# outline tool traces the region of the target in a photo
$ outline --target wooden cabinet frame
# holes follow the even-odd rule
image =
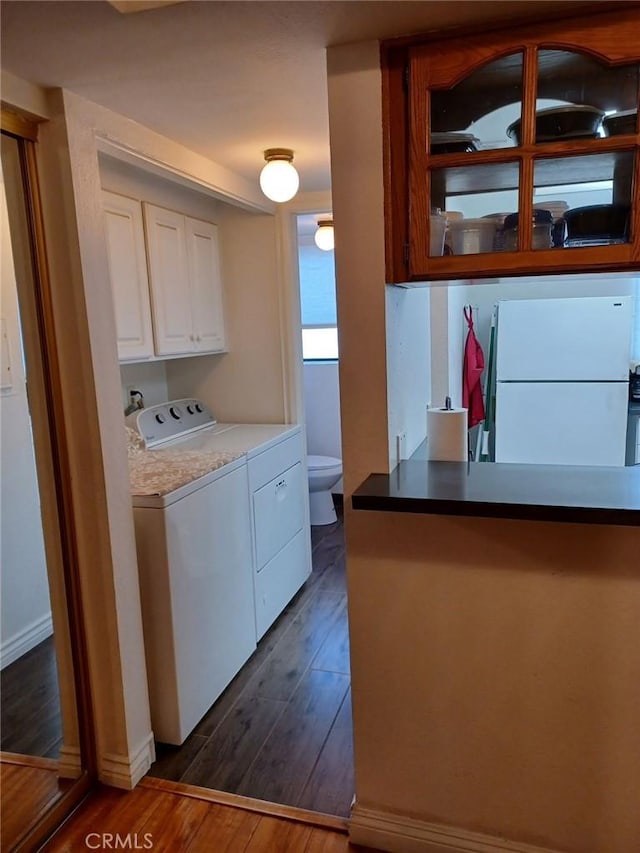
[[[592,270],[610,271],[635,269],[640,265],[640,132],[607,138],[535,143],[538,49],[570,51],[587,55],[612,68],[640,61],[640,11],[635,3],[634,7],[576,19],[427,42],[389,42],[382,45],[386,246],[387,282],[398,282]],[[437,167],[450,168],[509,163],[519,164],[519,215],[523,224],[532,221],[534,166],[537,161],[574,155],[609,154],[626,151],[633,152],[634,201],[632,205],[631,242],[617,245],[563,249],[533,250],[531,228],[519,228],[519,251],[429,258],[429,215],[431,207],[430,169]],[[428,154],[430,90],[454,86],[475,70],[498,58],[517,52],[523,53],[522,143],[519,147],[479,151],[472,154]]]

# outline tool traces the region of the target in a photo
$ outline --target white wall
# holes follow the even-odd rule
[[[1,185],[1,314],[6,335],[6,349],[3,341],[2,377],[3,386],[9,382],[8,365],[11,370],[11,386],[0,392],[1,472],[1,583],[0,587],[1,609],[0,666],[4,668],[52,633],[51,612],[39,496],[25,377],[21,348],[21,336],[15,276],[4,183]]]
[[[426,434],[426,409],[431,397],[430,294],[427,288],[406,289],[390,286],[386,286],[386,332],[389,448],[390,458],[397,461],[409,458],[424,439]]]
[[[303,366],[303,385],[307,448],[308,454],[331,456],[342,459],[339,387],[339,370],[338,361],[333,362],[305,362]]]
[[[167,378],[169,393],[172,398],[192,395],[203,399],[212,409],[220,422],[277,423],[285,421],[285,398],[283,364],[282,318],[279,290],[277,242],[275,216],[251,213],[226,205],[221,205],[218,220],[220,240],[225,323],[228,352],[220,355],[185,358],[167,362]]]
[[[121,364],[120,371],[123,410],[129,405],[130,401],[127,389],[133,388],[140,391],[143,395],[145,407],[152,405],[166,402],[169,398],[169,393],[166,372],[166,361],[161,361],[142,362]]]

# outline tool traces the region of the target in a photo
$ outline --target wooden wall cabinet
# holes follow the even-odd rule
[[[102,195],[110,277],[114,302],[119,361],[136,361],[180,355],[221,352],[226,350],[217,228],[215,224],[191,218],[176,212],[103,190]]]
[[[640,267],[640,129],[637,115],[640,86],[640,10],[636,6],[569,20],[434,41],[416,39],[388,42],[382,45],[387,279],[390,283],[590,270],[628,270]],[[583,198],[608,205],[619,225],[608,229],[597,223],[583,239],[577,235],[575,210]],[[599,126],[602,114],[606,114],[597,135],[581,127],[585,119]],[[447,237],[443,255],[443,212],[447,213]],[[552,226],[537,210],[551,210]],[[568,242],[564,216],[573,223]],[[463,211],[465,220],[454,220],[457,211]]]

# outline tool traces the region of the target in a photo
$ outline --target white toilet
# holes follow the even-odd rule
[[[324,525],[334,523],[337,519],[331,492],[332,488],[342,476],[342,460],[334,457],[314,455],[308,455],[307,459],[310,497],[310,525]]]

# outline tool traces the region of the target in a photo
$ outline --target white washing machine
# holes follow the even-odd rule
[[[134,413],[126,420],[143,438],[147,452],[131,458],[132,488],[152,722],[157,741],[181,744],[253,652],[259,640],[312,571],[306,464],[301,427],[288,425],[218,424],[202,402],[190,399],[170,402]]]

